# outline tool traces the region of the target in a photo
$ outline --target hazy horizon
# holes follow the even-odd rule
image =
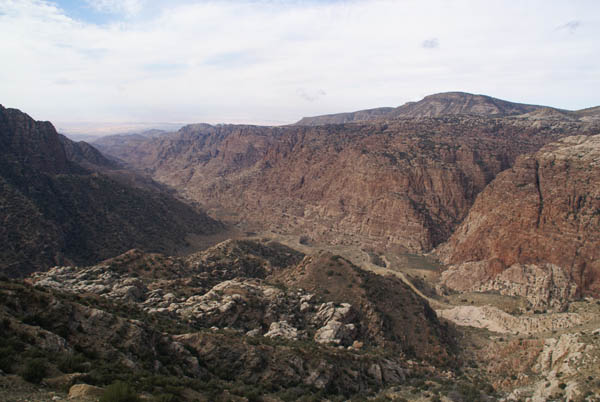
[[[149,124],[230,123],[276,125],[293,123],[303,117],[388,106],[394,107],[438,92],[459,91],[486,95],[510,101],[574,110],[600,105],[600,89],[600,3],[593,1],[482,2],[471,0],[442,1],[336,0],[319,1],[251,0],[212,1],[177,0],[167,3],[156,0],[88,0],[82,1],[0,0],[0,53],[4,62],[0,65],[0,104],[25,111],[37,120],[48,120],[64,131],[77,126],[97,126]]]

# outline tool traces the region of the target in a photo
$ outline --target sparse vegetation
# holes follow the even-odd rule
[[[133,388],[129,384],[119,381],[108,386],[105,390],[103,394],[100,398],[99,402],[139,402],[140,400],[137,394]]]
[[[25,361],[24,366],[20,372],[20,374],[26,381],[37,384],[40,383],[47,373],[47,363],[45,359],[41,358],[33,358]]]

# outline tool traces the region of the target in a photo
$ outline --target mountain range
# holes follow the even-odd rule
[[[531,105],[511,102],[484,95],[477,95],[461,92],[447,92],[427,96],[418,102],[409,102],[395,108],[385,107],[365,110],[349,113],[343,113],[309,117],[305,117],[294,124],[311,126],[329,124],[338,124],[354,122],[378,120],[385,120],[401,118],[436,117],[446,115],[467,115],[493,117],[503,117],[521,115],[529,113],[553,113],[565,117],[599,119],[597,107],[576,111],[568,111],[545,106]]]
[[[452,92],[432,95],[403,106],[304,118],[295,124],[280,127],[192,124],[175,131],[112,136],[90,144],[62,137],[49,122],[38,122],[18,110],[0,107],[0,272],[0,384],[0,399],[65,397],[69,388],[75,401],[121,388],[154,400],[222,400],[257,401],[336,400],[506,401],[593,400],[600,398],[597,363],[600,359],[600,182],[600,106],[576,111],[510,102],[482,95]],[[32,391],[31,381],[46,385]]]

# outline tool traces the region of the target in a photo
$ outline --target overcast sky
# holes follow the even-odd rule
[[[219,1],[95,0],[0,0],[0,104],[21,109],[39,120],[50,120],[59,126],[82,122],[189,122],[281,124],[293,122],[305,116],[403,104],[429,94],[456,90],[484,94],[513,101],[574,109],[600,105],[600,1],[541,0],[537,1],[449,0],[344,1],[224,0]]]

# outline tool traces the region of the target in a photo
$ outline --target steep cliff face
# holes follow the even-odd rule
[[[109,257],[134,247],[155,251],[172,252],[184,245],[188,233],[205,234],[220,230],[220,224],[164,191],[158,191],[149,185],[130,186],[126,178],[117,180],[99,173],[92,173],[74,161],[81,160],[89,166],[105,168],[111,163],[91,147],[64,139],[67,149],[50,123],[36,121],[19,110],[0,108],[0,244],[0,272],[13,276],[21,276],[56,264],[69,262],[90,263]]]
[[[476,196],[497,173],[511,166],[518,154],[537,151],[543,144],[582,127],[578,122],[531,125],[531,121],[520,119],[496,119],[461,116],[449,116],[441,118],[400,119],[387,122],[309,127],[210,126],[201,124],[188,126],[176,133],[123,149],[116,156],[141,169],[147,169],[156,180],[174,187],[187,197],[198,202],[215,216],[235,223],[241,222],[257,228],[302,234],[332,243],[370,244],[416,252],[428,250],[446,239],[466,214]]]
[[[546,287],[552,299],[559,300],[581,294],[600,295],[600,136],[587,136],[572,136],[547,145],[535,154],[520,157],[512,168],[500,174],[478,197],[469,214],[447,243],[437,250],[445,262],[453,265],[443,278],[448,286],[464,290],[475,287],[488,286],[495,281],[505,282],[496,289],[510,292],[510,288],[547,275]],[[577,293],[568,289],[573,283],[578,287]],[[519,264],[528,264],[536,267],[519,268]]]

